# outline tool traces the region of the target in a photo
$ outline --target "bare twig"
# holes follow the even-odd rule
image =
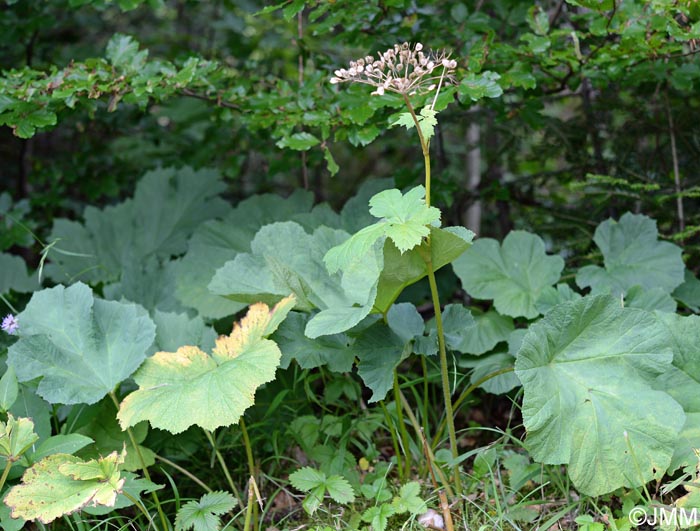
[[[682,194],[677,150],[674,124],[669,102],[668,97],[668,92],[666,89],[665,96],[665,108],[667,116],[669,128],[669,133],[671,145],[671,151],[673,167],[675,190],[677,196],[676,201],[677,212],[679,224],[679,231],[682,232],[685,230],[684,207]]]

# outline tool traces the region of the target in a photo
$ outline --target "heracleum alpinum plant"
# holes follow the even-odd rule
[[[424,159],[425,169],[425,206],[430,207],[430,192],[431,184],[429,143],[437,123],[435,106],[439,92],[443,85],[453,82],[457,62],[445,51],[425,52],[422,44],[403,43],[378,54],[376,59],[369,55],[349,63],[349,68],[342,68],[335,71],[329,83],[336,84],[347,82],[366,84],[376,88],[370,95],[381,96],[388,92],[393,92],[401,95],[409,112],[401,115],[392,125],[402,125],[407,128],[416,127]],[[457,458],[457,444],[452,404],[446,350],[441,311],[431,254],[427,253],[423,257],[426,263],[437,330],[443,393],[452,457]],[[425,106],[417,115],[411,100],[412,96],[424,95],[432,91],[436,91],[431,104]],[[454,479],[456,494],[461,491],[461,482],[458,469],[455,469]],[[426,238],[430,249],[430,234]]]

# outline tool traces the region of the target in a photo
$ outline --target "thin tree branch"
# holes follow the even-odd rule
[[[671,151],[673,167],[675,190],[677,195],[676,200],[676,205],[679,223],[679,231],[682,233],[685,229],[684,207],[683,202],[678,159],[675,131],[673,119],[668,98],[668,89],[665,92],[665,108],[667,116],[669,128],[669,133],[671,145]]]

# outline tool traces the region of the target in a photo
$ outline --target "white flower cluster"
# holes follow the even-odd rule
[[[403,43],[377,55],[377,59],[369,55],[349,63],[349,68],[336,70],[330,81],[331,85],[346,82],[357,82],[371,85],[375,87],[374,95],[383,95],[386,91],[409,95],[428,92],[435,89],[437,85],[446,81],[452,82],[457,63],[443,51],[436,53],[423,53],[423,44],[417,43],[412,46],[408,43]]]

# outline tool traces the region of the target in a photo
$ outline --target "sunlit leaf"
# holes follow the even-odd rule
[[[20,339],[9,348],[8,364],[13,366],[20,382],[41,378],[36,392],[50,403],[72,404],[79,403],[91,404],[98,401],[134,372],[143,361],[155,335],[155,326],[142,307],[136,305],[95,299],[90,288],[80,282],[67,288],[60,286],[35,292],[25,309],[18,317],[22,327]]]
[[[194,424],[208,430],[237,423],[244,411],[254,403],[254,393],[259,386],[272,380],[280,361],[281,354],[276,344],[265,338],[273,333],[294,305],[294,298],[284,298],[271,310],[263,302],[251,306],[246,316],[234,328],[230,335],[219,337],[210,356],[195,346],[182,346],[175,352],[159,352],[147,360],[134,376],[139,389],[128,395],[121,405],[118,418],[123,430],[146,419],[155,427],[178,434]]]
[[[12,414],[8,414],[7,422],[0,422],[0,456],[10,460],[15,461],[23,454],[39,439],[38,435],[34,432],[34,424],[31,419],[25,418],[15,418]]]
[[[39,520],[46,525],[61,516],[78,511],[89,505],[100,505],[113,506],[125,480],[121,477],[119,467],[123,460],[123,456],[115,452],[108,456],[97,460],[84,461],[74,456],[63,454],[54,454],[35,464],[24,473],[21,484],[11,488],[4,501],[12,510],[12,517],[28,520]]]

